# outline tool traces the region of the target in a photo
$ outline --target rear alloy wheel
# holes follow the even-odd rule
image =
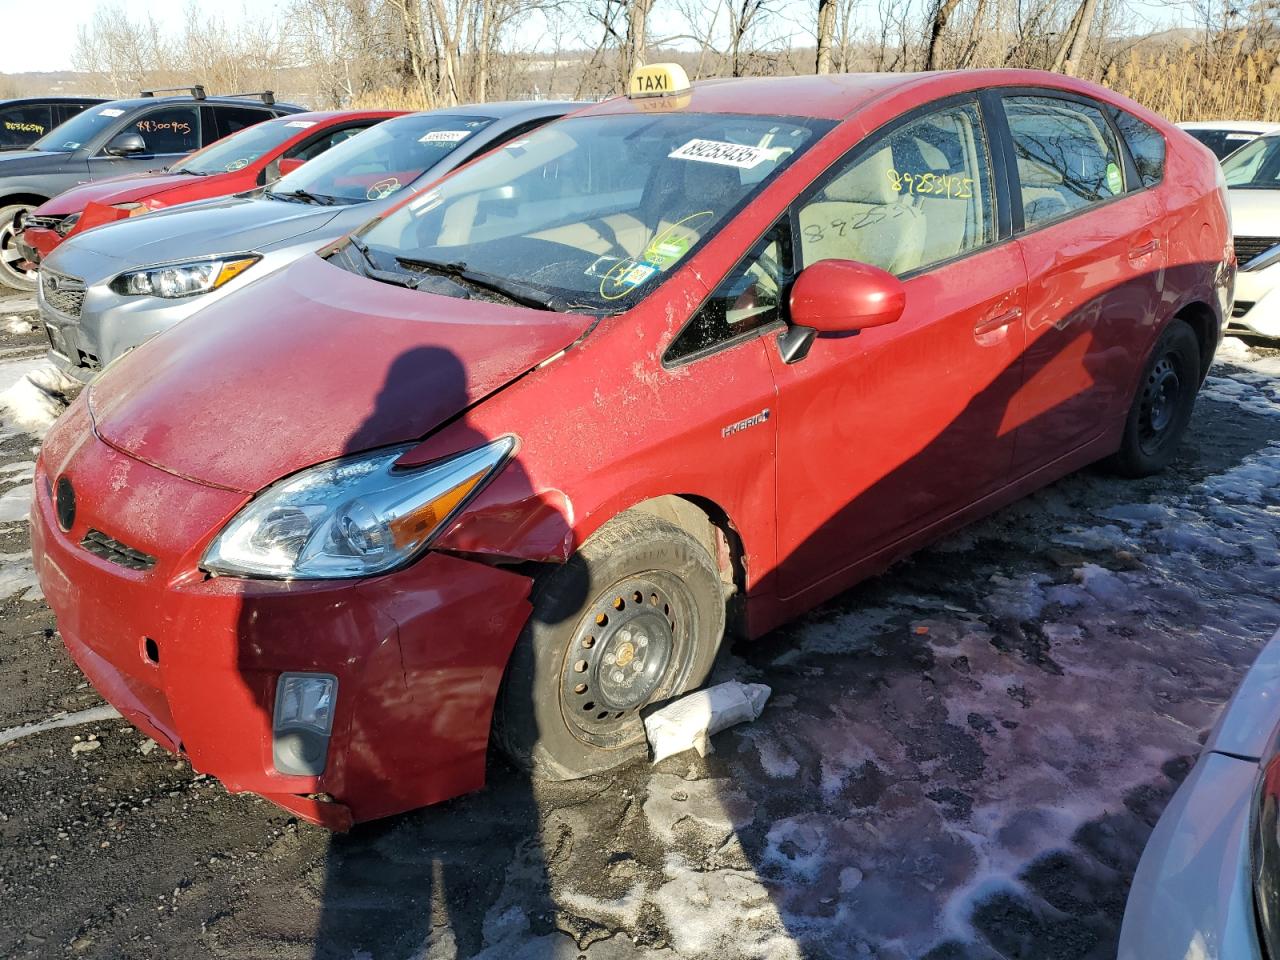
[[[13,223],[15,216],[22,211],[32,211],[33,207],[24,203],[0,207],[0,284],[22,291],[30,291],[36,288],[37,274],[36,269],[26,269],[20,266],[24,259],[18,250]]]
[[[1121,447],[1111,460],[1111,466],[1120,474],[1131,477],[1143,477],[1159,472],[1172,460],[1189,423],[1201,379],[1199,344],[1192,329],[1182,320],[1174,320],[1162,334],[1147,361],[1127,419]]]
[[[495,741],[517,764],[550,780],[576,779],[606,770],[645,753],[641,708],[700,686],[708,674],[725,628],[725,596],[717,568],[702,543],[683,528],[659,518],[638,512],[623,514],[600,529],[569,562],[538,579],[533,592],[533,613],[513,652],[494,711]]]

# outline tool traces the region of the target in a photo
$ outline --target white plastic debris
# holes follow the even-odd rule
[[[710,736],[738,723],[758,718],[772,690],[765,684],[743,684],[737,681],[730,681],[691,693],[655,711],[643,720],[647,736],[653,751],[653,763],[692,748],[702,757],[714,751],[709,741]]]

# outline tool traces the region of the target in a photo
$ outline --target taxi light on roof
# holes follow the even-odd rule
[[[628,96],[633,99],[669,96],[690,91],[691,85],[685,70],[678,63],[659,63],[637,68],[631,76]]]

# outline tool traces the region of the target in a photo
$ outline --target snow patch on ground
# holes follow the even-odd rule
[[[37,359],[0,363],[0,439],[23,431],[41,438],[66,407],[63,393],[81,387],[79,383],[63,374],[47,360]]]

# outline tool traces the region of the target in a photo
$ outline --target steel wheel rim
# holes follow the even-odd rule
[[[1177,417],[1183,393],[1182,383],[1172,354],[1166,354],[1157,361],[1148,373],[1144,383],[1139,416],[1139,442],[1144,452],[1151,453],[1162,445]]]
[[[680,579],[657,571],[626,577],[596,596],[582,618],[566,652],[561,684],[561,712],[576,738],[603,747],[617,746],[634,737],[634,723],[642,706],[669,695],[683,679],[689,668],[687,652],[694,632],[693,602],[687,588]]]

